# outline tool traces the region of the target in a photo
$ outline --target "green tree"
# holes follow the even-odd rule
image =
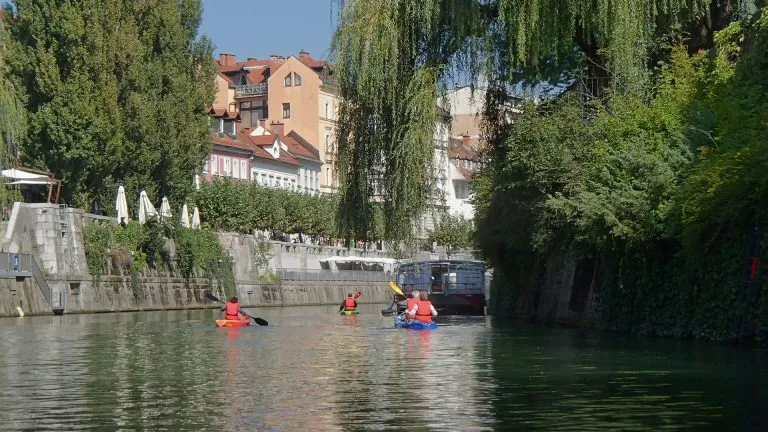
[[[743,10],[736,1],[698,0],[587,2],[580,0],[539,0],[524,2],[513,0],[394,0],[383,4],[377,0],[338,1],[339,23],[333,42],[334,75],[341,93],[338,134],[340,193],[339,217],[342,231],[348,236],[368,231],[373,215],[371,208],[377,189],[384,201],[386,238],[398,239],[412,235],[413,221],[425,212],[433,189],[433,134],[441,113],[436,104],[438,94],[457,79],[467,76],[475,82],[481,77],[487,80],[493,90],[501,95],[492,102],[503,106],[509,86],[519,78],[563,80],[582,75],[613,80],[615,87],[632,91],[645,88],[648,83],[647,65],[653,65],[656,54],[656,37],[679,25],[696,28],[696,34],[703,44],[711,39],[712,29],[722,27],[734,15]],[[602,87],[606,80],[597,81]]]
[[[452,255],[454,250],[473,247],[473,222],[461,216],[454,216],[446,214],[441,219],[435,228],[428,233],[427,239],[430,243],[434,242],[439,245],[447,247],[447,255]]]
[[[104,203],[113,201],[117,183],[123,183],[130,198],[143,188],[152,196],[168,195],[174,202],[181,202],[193,189],[193,176],[210,149],[206,111],[213,98],[213,75],[212,48],[210,42],[197,34],[201,13],[200,0],[161,1],[89,0],[56,2],[47,0],[18,0],[5,12],[12,15],[12,71],[19,86],[26,94],[29,129],[23,141],[24,162],[52,171],[65,181],[64,195],[67,201],[83,206],[95,198]]]

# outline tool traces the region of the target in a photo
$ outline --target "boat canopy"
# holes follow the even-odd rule
[[[396,264],[397,260],[390,258],[364,257],[346,256],[335,256],[326,258],[319,259],[322,268],[334,271],[341,270],[383,271],[393,271]]]

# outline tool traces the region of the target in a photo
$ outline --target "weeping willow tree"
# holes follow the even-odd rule
[[[2,86],[0,86],[0,168],[4,169],[10,166],[11,160],[16,155],[16,139],[22,135],[25,125],[25,113],[14,87],[9,77],[6,59],[8,40],[4,25],[4,16],[0,12],[0,79],[2,79]],[[17,194],[10,193],[0,181],[0,204],[5,205]]]
[[[341,204],[339,216],[343,233],[350,237],[369,231],[372,218],[372,201],[383,200],[385,211],[385,237],[391,240],[402,240],[412,235],[414,222],[426,209],[433,198],[433,176],[434,133],[442,112],[437,105],[437,99],[446,83],[459,76],[476,83],[479,78],[487,80],[494,96],[490,103],[502,101],[510,84],[518,79],[541,80],[561,77],[569,72],[608,78],[615,88],[636,91],[645,85],[648,66],[653,60],[654,40],[675,26],[684,26],[697,41],[711,39],[712,28],[721,27],[735,14],[755,6],[746,0],[549,0],[337,0],[338,24],[332,43],[332,58],[342,100],[339,115],[337,167],[340,181]]]
[[[15,139],[20,135],[24,128],[24,112],[13,85],[9,78],[6,60],[7,46],[8,41],[2,16],[0,14],[0,76],[2,80],[2,85],[0,88],[0,165],[7,167],[10,161],[10,157],[15,153]]]

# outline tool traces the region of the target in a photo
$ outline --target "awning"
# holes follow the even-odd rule
[[[0,171],[0,176],[10,180],[6,185],[48,185],[48,202],[58,203],[61,193],[62,181],[54,177],[53,174],[31,169],[24,169],[13,168]],[[56,189],[54,193],[54,188]]]

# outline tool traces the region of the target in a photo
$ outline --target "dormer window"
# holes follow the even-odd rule
[[[292,85],[291,75],[290,73],[285,77],[284,81],[284,85],[287,87],[293,86]]]
[[[301,86],[301,78],[299,74],[295,73],[293,74],[294,80],[294,85],[297,86]]]

